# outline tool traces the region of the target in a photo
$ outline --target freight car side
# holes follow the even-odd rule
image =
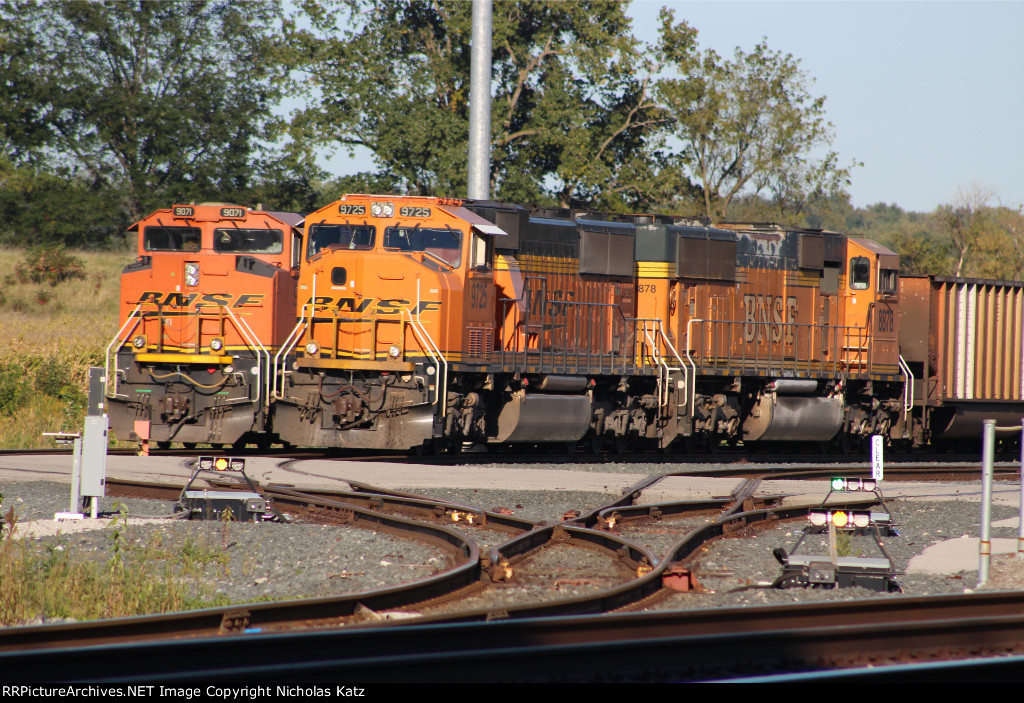
[[[915,378],[911,430],[915,443],[935,442],[940,443],[981,437],[983,419],[996,419],[999,426],[1019,425],[1024,413],[1024,283],[934,276],[903,276],[900,283],[901,307],[900,348]]]

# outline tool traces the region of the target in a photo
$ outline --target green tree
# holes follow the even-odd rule
[[[839,167],[837,155],[830,149],[833,127],[825,118],[824,97],[813,97],[809,91],[810,79],[793,56],[772,51],[764,40],[748,53],[736,48],[732,61],[724,61],[714,51],[705,51],[697,60],[687,54],[671,63],[681,77],[661,79],[657,91],[675,119],[675,136],[683,143],[686,174],[702,191],[704,215],[719,222],[740,193],[770,196],[780,214],[800,212],[810,201],[842,193],[849,180],[851,167]],[[662,32],[668,34],[676,29],[671,11],[662,13]]]
[[[654,100],[651,86],[656,65],[630,33],[630,22],[621,3],[602,0],[559,2],[533,1],[495,3],[493,15],[493,76],[491,190],[495,197],[517,200],[624,207],[649,195],[648,182],[658,169],[648,153],[669,118]],[[466,189],[471,3],[454,0],[383,2],[305,0],[301,7],[309,29],[296,31],[291,43],[300,84],[308,88],[309,106],[295,116],[292,126],[293,143],[309,155],[317,146],[369,149],[378,172],[361,176],[362,181],[392,185],[403,193],[464,196]]]
[[[7,31],[0,68],[0,99],[7,122],[0,135],[21,167],[28,164],[118,200],[127,221],[179,199],[241,199],[263,170],[269,141],[275,138],[278,126],[271,111],[281,95],[282,72],[276,58],[281,6],[270,2],[235,3],[223,0],[89,2],[85,0],[22,1],[0,6],[0,27]]]
[[[971,257],[975,255],[979,243],[994,233],[988,222],[988,204],[995,196],[995,191],[989,186],[973,181],[968,187],[960,186],[952,204],[942,205],[937,209],[936,214],[944,226],[951,240],[955,257],[954,276],[967,275]]]

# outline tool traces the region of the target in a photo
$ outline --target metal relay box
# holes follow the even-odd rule
[[[181,503],[185,510],[190,513],[190,519],[235,521],[248,522],[263,522],[268,511],[267,501],[257,493],[233,491],[203,490],[186,490]]]

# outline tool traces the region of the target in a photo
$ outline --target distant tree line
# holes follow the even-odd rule
[[[0,243],[92,245],[118,242],[126,226],[151,210],[176,202],[218,200],[306,212],[348,191],[464,196],[466,191],[471,3],[460,0],[298,0],[294,3],[217,0],[13,0],[0,6]],[[999,208],[985,189],[928,215],[905,213],[896,206],[850,207],[847,189],[857,163],[841,164],[832,148],[833,127],[798,58],[772,50],[766,41],[726,58],[699,47],[697,29],[663,9],[657,42],[650,46],[634,38],[625,4],[608,0],[522,0],[494,2],[491,189],[494,199],[607,210],[685,213],[713,221],[755,219],[856,231],[880,238],[903,253],[909,269],[1019,274],[1018,254],[1019,212]],[[318,169],[315,156],[331,150],[367,149],[374,168],[341,178]]]

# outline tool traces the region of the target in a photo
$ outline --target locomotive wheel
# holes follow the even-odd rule
[[[708,454],[715,455],[718,453],[721,442],[721,437],[718,433],[710,432],[705,435],[706,450]]]
[[[696,447],[696,442],[694,437],[691,433],[691,435],[682,436],[682,442],[683,448],[686,454],[694,454]]]
[[[630,437],[626,434],[621,436],[617,435],[614,438],[614,449],[617,454],[624,454],[629,451],[632,444]]]
[[[185,449],[189,450],[193,450],[198,446],[198,442],[183,442],[183,445]]]
[[[157,441],[156,444],[158,449],[163,450],[167,450],[171,448],[171,441]]]

